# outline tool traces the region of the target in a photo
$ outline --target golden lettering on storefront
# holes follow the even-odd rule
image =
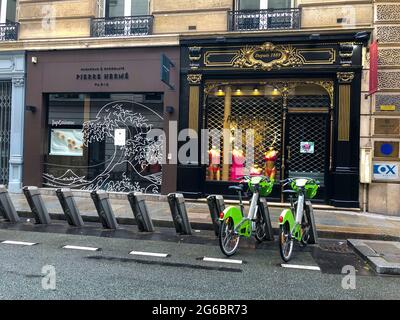
[[[269,42],[267,42],[260,46],[248,46],[239,50],[239,52],[233,63],[233,67],[260,69],[260,70],[269,71],[274,68],[278,69],[282,67],[294,66],[298,66],[302,64],[300,57],[296,55],[296,50],[291,46],[275,45]]]

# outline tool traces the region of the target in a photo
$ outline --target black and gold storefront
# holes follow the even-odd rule
[[[360,41],[355,33],[343,33],[339,35],[319,35],[319,41],[311,40],[309,35],[265,39],[261,38],[243,39],[235,38],[213,39],[184,39],[181,44],[181,92],[180,129],[189,128],[200,133],[201,129],[208,129],[208,138],[198,139],[203,148],[197,163],[180,164],[178,168],[178,190],[189,196],[200,197],[210,194],[222,194],[229,196],[228,186],[237,182],[237,178],[242,175],[266,175],[275,179],[277,184],[269,200],[285,201],[278,181],[288,177],[314,177],[322,183],[316,200],[323,203],[344,207],[359,207],[359,189],[359,116],[363,52],[368,36]],[[254,161],[246,162],[248,153]]]

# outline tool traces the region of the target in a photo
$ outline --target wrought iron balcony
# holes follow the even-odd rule
[[[276,9],[254,10],[229,11],[228,18],[228,31],[245,31],[268,30],[291,29],[300,29],[301,19],[301,9],[297,8],[290,8],[286,9]]]
[[[100,18],[92,19],[91,24],[91,37],[105,37],[128,36],[133,36],[148,35],[152,33],[153,20],[153,16],[128,16],[124,17]]]
[[[6,22],[8,23],[0,24],[0,41],[14,41],[18,40],[18,31],[19,23],[15,22]]]

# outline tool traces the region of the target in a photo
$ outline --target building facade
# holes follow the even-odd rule
[[[210,140],[206,148],[210,155],[209,164],[202,164],[200,158],[197,164],[180,165],[178,172],[178,190],[200,194],[221,193],[227,194],[228,186],[237,181],[236,171],[246,175],[263,174],[275,178],[277,184],[271,196],[275,201],[285,201],[278,181],[290,177],[312,177],[321,182],[318,200],[327,204],[343,207],[359,207],[359,171],[359,116],[363,50],[369,38],[368,34],[353,32],[320,33],[317,37],[307,33],[294,35],[280,31],[279,35],[244,37],[238,35],[217,40],[208,38],[182,38],[181,61],[181,101],[180,122],[181,128],[190,128],[198,132],[202,129],[209,129]],[[255,163],[250,168],[242,160],[251,151]],[[228,136],[220,135],[222,128],[230,131]],[[189,175],[198,178],[189,182],[184,178]],[[212,157],[220,157],[212,163]],[[252,144],[245,144],[251,138]],[[225,148],[234,150],[227,153]],[[230,161],[224,161],[224,157],[228,157]]]
[[[134,48],[91,50],[81,50],[28,52],[26,103],[34,110],[25,114],[25,159],[31,159],[25,163],[25,173],[24,180],[33,185],[41,185],[45,187],[66,187],[85,190],[100,189],[118,192],[139,191],[149,193],[169,193],[176,179],[176,167],[168,166],[161,167],[163,150],[168,147],[166,139],[157,131],[163,130],[168,134],[169,123],[179,118],[179,110],[167,112],[167,107],[178,105],[179,89],[170,89],[160,81],[160,58],[162,54],[169,57],[174,65],[179,69],[179,48],[175,47],[161,48]],[[178,82],[177,72],[169,80],[174,83]],[[29,128],[42,128],[33,131]]]
[[[119,154],[109,153],[113,143],[105,141],[91,149],[85,145],[85,127],[91,126],[102,106],[127,99],[129,104],[121,107],[133,111],[140,103],[159,114],[161,118],[153,123],[155,128],[166,128],[168,120],[178,120],[180,130],[186,126],[195,130],[206,128],[263,128],[259,131],[255,173],[265,170],[266,161],[275,161],[276,178],[304,174],[318,177],[324,184],[319,200],[324,203],[344,207],[364,207],[372,212],[395,214],[400,210],[394,196],[400,185],[396,178],[385,179],[384,167],[398,174],[399,154],[399,136],[395,129],[399,114],[397,103],[397,46],[398,3],[386,1],[358,0],[349,1],[287,0],[207,0],[192,2],[189,7],[186,0],[114,0],[54,1],[22,0],[16,4],[16,19],[2,19],[0,53],[27,51],[27,98],[25,114],[25,138],[40,143],[38,147],[25,143],[23,184],[52,185],[51,179],[62,184],[62,178],[77,182],[82,178],[88,186],[113,187],[135,182],[131,171],[119,169],[105,174],[101,162],[110,163]],[[212,193],[223,193],[230,181],[232,168],[221,164],[218,175],[198,158],[194,163],[174,164],[174,155],[169,155],[162,168],[145,168],[150,176],[162,172],[162,186],[157,192],[182,191],[197,197]],[[368,42],[379,39],[379,92],[368,96],[369,64]],[[76,142],[82,140],[83,151],[76,150],[77,155],[57,155],[52,139],[58,135],[78,135]],[[359,184],[360,155],[363,148],[372,152],[372,184]],[[171,68],[171,81],[175,84],[173,89],[160,81],[161,54],[166,54],[176,67]],[[128,69],[128,79],[97,81],[99,68],[117,68],[113,71],[117,75]],[[73,166],[81,169],[63,176],[62,168]],[[277,187],[272,198],[276,201],[284,200]],[[26,133],[33,125],[40,132],[31,136]],[[264,156],[269,149],[274,149],[278,155]],[[245,50],[249,50],[257,58],[249,60]],[[189,184],[184,181],[188,174],[194,174]],[[6,16],[4,6],[2,1],[1,17]],[[53,126],[62,123],[61,133]],[[103,80],[109,70],[104,71],[99,76]],[[148,66],[149,73],[142,70],[141,65]],[[318,134],[302,136],[303,131]],[[296,129],[307,123],[306,130]],[[66,85],[61,87],[64,72]],[[257,121],[249,119],[253,113]],[[148,77],[150,82],[140,83]],[[57,113],[65,108],[65,114]],[[214,146],[208,145],[207,152]],[[99,170],[90,168],[98,165]]]

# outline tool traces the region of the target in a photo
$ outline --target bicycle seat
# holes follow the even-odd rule
[[[234,190],[239,192],[243,192],[244,186],[242,185],[236,185],[234,186],[229,186],[228,189],[230,190]]]
[[[293,190],[285,190],[281,193],[288,194],[297,194],[297,192]]]

